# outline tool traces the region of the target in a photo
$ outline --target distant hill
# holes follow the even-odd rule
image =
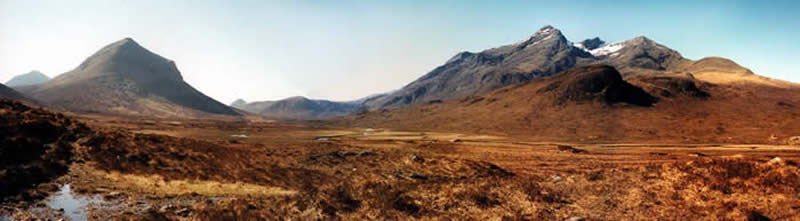
[[[351,114],[363,110],[363,106],[358,102],[337,102],[325,100],[314,100],[297,96],[275,101],[264,101],[248,103],[240,99],[231,104],[231,106],[242,110],[268,117],[280,119],[305,120],[312,120],[327,119]]]
[[[184,81],[174,62],[149,51],[130,38],[126,38],[106,46],[88,58],[75,69],[60,75],[45,83],[31,86],[20,87],[19,90],[25,94],[49,105],[59,106],[71,111],[79,112],[156,117],[190,117],[203,116],[211,114],[224,115],[240,115],[229,107],[203,94]]]
[[[24,74],[18,75],[14,77],[4,84],[10,87],[15,87],[22,86],[35,85],[47,82],[51,78],[36,70],[29,72]]]

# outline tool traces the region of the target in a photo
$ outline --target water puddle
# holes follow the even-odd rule
[[[312,140],[317,141],[326,141],[330,139],[332,137],[323,136],[321,137],[316,137]]]
[[[87,220],[87,214],[86,210],[89,205],[99,205],[107,202],[98,196],[89,197],[73,194],[70,184],[66,184],[61,187],[59,191],[49,198],[46,203],[48,207],[56,210],[63,209],[65,216],[72,220]]]

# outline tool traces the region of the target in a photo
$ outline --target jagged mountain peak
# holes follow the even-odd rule
[[[541,28],[530,37],[526,40],[517,44],[521,47],[524,48],[530,45],[533,45],[543,41],[551,40],[562,41],[566,42],[566,39],[560,30],[549,25],[547,25]]]
[[[560,30],[550,25],[545,25],[536,32],[536,35],[543,35],[556,34],[560,34],[561,32]]]
[[[607,43],[598,37],[594,37],[594,38],[587,39],[583,41],[574,44],[574,46],[584,50],[589,51],[599,48],[605,45]]]
[[[630,40],[627,41],[631,43],[646,44],[653,44],[656,42],[649,38],[648,38],[645,36],[638,36]]]
[[[590,54],[582,50],[573,47],[560,30],[548,25],[543,27],[526,40],[512,44],[489,49],[477,53],[463,52],[459,53],[440,66],[399,90],[378,98],[366,101],[365,105],[371,109],[390,108],[400,107],[411,104],[444,101],[487,92],[505,86],[529,81],[538,78],[551,75],[569,68],[586,59],[592,59]]]

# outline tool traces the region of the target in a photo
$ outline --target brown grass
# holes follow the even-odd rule
[[[123,192],[122,208],[91,211],[100,218],[186,220],[273,220],[277,219],[324,220],[562,220],[577,216],[593,220],[737,220],[761,216],[776,220],[796,220],[800,213],[799,167],[800,153],[796,147],[771,145],[753,145],[641,143],[533,142],[518,138],[467,133],[413,132],[377,129],[367,136],[360,133],[367,129],[345,128],[315,128],[308,126],[240,122],[142,121],[97,118],[89,122],[94,132],[76,141],[76,162],[68,180],[80,192],[106,194]],[[194,201],[175,210],[162,212],[158,208],[177,199]],[[155,209],[135,211],[132,206],[143,200]],[[250,137],[229,143],[230,135],[245,133]],[[323,141],[312,141],[315,136],[342,135]],[[149,129],[149,134],[135,132]],[[219,197],[219,201],[207,200]]]

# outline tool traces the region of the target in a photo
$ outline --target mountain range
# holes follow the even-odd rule
[[[315,100],[304,97],[297,96],[275,101],[263,101],[248,103],[240,99],[231,104],[232,107],[253,113],[259,114],[267,117],[279,119],[292,119],[315,120],[321,120],[348,115],[359,111],[363,109],[362,103],[354,102],[337,102],[325,100]]]
[[[550,26],[545,26],[523,41],[486,50],[477,53],[469,52],[459,53],[440,66],[400,89],[383,97],[369,101],[365,104],[371,110],[401,107],[416,104],[451,100],[485,93],[505,86],[532,81],[575,67],[593,64],[610,64],[620,70],[625,77],[642,69],[655,70],[665,70],[686,61],[679,53],[645,37],[638,37],[624,42],[607,44],[598,38],[588,39],[579,43],[573,43],[567,40],[560,30]]]
[[[184,81],[175,63],[146,49],[129,37],[106,46],[88,58],[73,70],[58,76],[42,84],[17,87],[20,92],[43,103],[76,112],[144,116],[173,117],[189,117],[210,115],[230,115],[235,116],[240,114],[231,108],[203,94]]]
[[[695,62],[682,57],[680,53],[643,36],[616,43],[608,43],[597,37],[578,42],[570,42],[560,30],[551,26],[545,26],[524,40],[511,44],[489,49],[479,52],[462,52],[457,54],[443,64],[400,89],[386,93],[359,99],[363,108],[356,108],[341,102],[326,101],[332,103],[337,103],[349,108],[333,109],[323,109],[313,105],[296,106],[295,112],[313,112],[318,116],[336,116],[350,114],[366,109],[372,111],[383,109],[392,109],[421,104],[436,103],[484,94],[503,87],[535,81],[575,67],[598,64],[612,65],[625,77],[644,74],[656,74],[667,71],[685,72],[687,69],[700,70],[705,74],[698,76],[707,80],[714,77],[701,67],[724,66],[726,71],[735,69],[743,75],[752,74],[749,70],[740,67],[725,59],[703,59]],[[265,109],[271,102],[255,102],[241,109],[265,115],[286,115],[269,113],[275,110]],[[336,112],[328,115],[327,110]],[[306,115],[294,115],[299,118]],[[756,81],[762,78],[754,77]]]
[[[420,128],[522,137],[532,140],[565,141],[590,140],[594,142],[641,141],[653,140],[690,143],[781,143],[788,137],[800,133],[800,126],[786,121],[800,116],[800,84],[760,76],[728,59],[717,57],[709,57],[696,60],[685,59],[677,52],[644,37],[639,37],[620,43],[606,43],[597,38],[570,44],[554,29],[546,26],[527,41],[475,53],[461,53],[438,68],[396,92],[372,101],[368,105],[374,111],[357,114],[336,120],[339,124],[354,127],[385,127],[411,130]],[[556,63],[538,63],[533,61],[546,56]],[[526,52],[526,47],[538,47],[535,52]],[[524,53],[526,58],[516,58],[517,53]]]
[[[687,69],[700,74],[665,72],[655,75],[644,74],[625,78],[613,66],[599,65],[589,65],[571,69],[553,76],[523,84],[512,85],[484,94],[445,102],[363,113],[338,119],[339,124],[354,127],[384,127],[411,130],[419,128],[521,137],[531,140],[613,142],[619,141],[636,142],[658,141],[684,143],[781,143],[787,138],[800,133],[800,125],[785,120],[800,117],[800,86],[785,82],[764,79],[755,83],[746,77],[742,79],[735,71],[716,69],[716,74],[731,74],[722,81],[710,82],[699,76],[710,74],[702,69]],[[724,62],[717,58],[700,62]]]
[[[400,126],[405,122],[438,122],[437,127],[470,127],[453,123],[462,116],[453,113],[480,113],[473,104],[492,101],[483,108],[504,109],[514,101],[535,102],[534,108],[546,110],[544,103],[550,103],[555,108],[573,107],[573,96],[582,97],[584,93],[600,93],[593,89],[588,92],[575,91],[555,82],[584,82],[581,77],[557,80],[565,73],[580,76],[575,70],[605,73],[598,79],[615,86],[601,85],[607,99],[618,99],[614,93],[643,90],[645,99],[621,104],[660,109],[671,101],[691,103],[696,100],[682,101],[689,98],[712,103],[721,97],[739,98],[734,93],[720,88],[734,88],[740,91],[751,91],[749,97],[765,96],[764,101],[780,103],[781,107],[792,106],[797,102],[790,99],[777,100],[773,95],[764,95],[753,88],[793,98],[798,84],[762,77],[726,58],[710,57],[694,61],[683,57],[680,53],[643,36],[616,43],[608,43],[597,37],[577,42],[570,42],[560,30],[546,25],[524,40],[511,44],[476,52],[461,52],[426,74],[397,90],[365,97],[354,101],[342,102],[295,97],[274,101],[247,102],[240,99],[228,106],[220,103],[197,90],[184,81],[175,63],[146,49],[130,38],[115,42],[103,48],[88,58],[75,69],[39,84],[23,85],[14,88],[23,95],[45,104],[76,112],[122,115],[172,117],[192,117],[218,115],[238,116],[242,111],[278,119],[322,120],[357,114],[343,119],[365,119],[364,124],[383,123]],[[530,90],[541,87],[563,92],[536,93],[501,99],[498,91]],[[513,118],[534,110],[512,108],[515,112],[494,111],[481,116],[493,116],[502,113]],[[20,97],[20,93],[5,87],[3,97]],[[502,128],[510,125],[501,120],[485,124]],[[432,111],[428,108],[446,106],[448,110]],[[508,100],[503,106],[493,106],[497,100]],[[19,79],[33,78],[39,74],[31,73]],[[620,106],[619,102],[607,102],[603,105]],[[423,111],[426,115],[418,116],[413,111]],[[570,98],[566,99],[550,99],[558,96]],[[468,100],[485,98],[474,103]],[[709,113],[717,110],[701,110]]]

